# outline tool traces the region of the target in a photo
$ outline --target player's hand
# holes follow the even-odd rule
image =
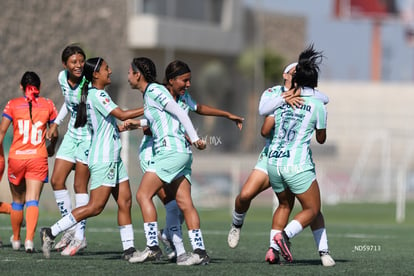
[[[289,104],[293,109],[301,107],[303,105],[304,101],[300,96],[300,89],[299,91],[298,89],[299,93],[295,93],[298,91],[294,91],[292,88],[291,90],[284,92],[283,95],[282,95],[287,104]]]
[[[242,130],[244,118],[231,114],[229,117],[230,120],[234,121],[239,129],[240,130]]]
[[[204,150],[206,147],[206,142],[204,140],[200,139],[193,143],[193,144],[196,148],[200,150]]]
[[[57,129],[58,125],[56,124],[52,124],[46,132],[46,136],[45,134],[46,139],[50,141],[53,138],[58,136],[58,132]]]

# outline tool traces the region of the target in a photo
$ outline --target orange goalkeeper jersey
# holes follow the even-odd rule
[[[53,123],[57,115],[57,111],[55,106],[51,100],[42,97],[38,97],[36,102],[32,102],[32,119],[30,118],[29,105],[25,97],[20,97],[11,100],[7,103],[2,116],[12,121],[13,127],[13,140],[9,152],[9,158],[22,159],[28,159],[48,156],[45,141],[45,134],[47,129],[47,125]]]

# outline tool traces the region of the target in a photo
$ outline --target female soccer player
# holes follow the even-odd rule
[[[188,91],[191,85],[191,71],[188,65],[184,61],[176,60],[167,65],[165,72],[165,85],[175,100],[186,113],[190,110],[201,115],[211,116],[224,117],[236,123],[237,126],[241,131],[244,118],[233,114],[227,111],[222,110],[195,102]],[[159,232],[159,237],[164,246],[169,259],[177,258],[177,263],[184,261],[186,256],[182,238],[181,225],[183,221],[181,212],[178,207],[176,201],[170,195],[166,194],[163,188],[157,193],[166,208],[166,225],[164,229]],[[145,172],[153,156],[153,139],[151,135],[144,135],[139,152],[139,158],[143,172]]]
[[[293,87],[293,92],[301,95],[303,102],[300,107],[294,109],[286,104],[274,110],[275,127],[273,137],[269,148],[267,169],[271,185],[281,205],[288,206],[293,201],[293,197],[297,197],[303,208],[286,227],[288,216],[277,210],[273,216],[272,229],[273,239],[279,247],[283,257],[289,262],[293,260],[289,247],[289,240],[301,232],[303,228],[314,222],[317,217],[321,216],[320,209],[320,194],[309,144],[315,129],[317,142],[323,144],[326,139],[326,109],[323,103],[314,97],[314,89],[317,85],[318,81],[319,64],[322,58],[321,53],[314,50],[312,44],[300,54],[298,63],[292,79]]]
[[[49,259],[51,247],[56,236],[82,220],[100,214],[104,208],[111,194],[117,202],[118,208],[118,221],[123,249],[122,258],[127,260],[136,253],[134,242],[134,235],[131,220],[131,192],[127,173],[120,156],[121,144],[119,132],[115,119],[124,120],[137,117],[143,114],[142,108],[123,111],[113,102],[104,88],[111,83],[110,76],[112,72],[107,63],[104,59],[99,57],[86,60],[84,68],[85,82],[82,86],[82,92],[76,120],[74,124],[75,128],[87,126],[92,135],[88,158],[88,164],[91,175],[90,194],[90,201],[85,205],[77,208],[49,228],[41,228],[42,249],[45,257]]]
[[[35,72],[28,71],[23,74],[20,84],[24,96],[10,100],[5,107],[0,125],[0,159],[4,159],[3,140],[9,126],[13,124],[13,140],[9,151],[8,160],[8,178],[10,185],[10,189],[12,196],[12,208],[10,214],[13,233],[12,240],[12,246],[14,250],[20,250],[20,232],[23,219],[24,208],[26,204],[26,228],[25,251],[31,254],[34,250],[34,244],[33,240],[39,214],[39,199],[43,187],[43,183],[48,181],[48,150],[46,146],[46,141],[45,134],[49,125],[53,123],[57,115],[57,111],[53,102],[48,99],[39,96],[40,91],[41,81],[39,77]],[[55,147],[56,137],[53,137],[51,144],[51,149]]]
[[[297,61],[285,67],[283,74],[284,86],[275,86],[264,91],[260,100],[259,111],[263,115],[268,115],[265,119],[263,124],[261,133],[266,139],[266,144],[259,156],[257,163],[242,188],[241,192],[236,198],[233,213],[232,226],[228,235],[228,241],[229,247],[234,248],[238,245],[242,226],[251,202],[257,195],[270,187],[269,179],[267,169],[267,160],[268,148],[270,144],[273,133],[275,123],[273,114],[269,115],[275,109],[283,104],[283,100],[293,107],[298,107],[302,104],[302,100],[298,95],[294,96],[291,90],[290,92],[292,77],[296,69]],[[332,266],[334,262],[329,253],[323,216],[321,213],[311,225],[315,241],[321,256],[321,261],[324,266]],[[270,245],[265,257],[265,260],[271,264],[279,263],[279,249],[273,239],[274,234],[271,230],[270,237]],[[292,210],[294,203],[294,198],[292,198],[288,205],[279,204],[277,209],[280,215],[289,216]],[[314,96],[325,104],[329,102],[328,97],[316,89]]]
[[[206,252],[200,228],[200,219],[191,199],[191,186],[190,181],[192,157],[189,147],[191,143],[199,149],[204,149],[206,145],[198,136],[188,116],[177,103],[165,87],[156,82],[156,69],[154,64],[149,58],[134,58],[129,69],[128,79],[132,88],[139,89],[144,95],[144,115],[148,119],[154,142],[153,149],[155,153],[142,179],[136,195],[143,216],[145,233],[147,241],[147,248],[141,253],[128,260],[133,263],[159,259],[161,254],[158,243],[157,213],[152,198],[162,187],[172,194],[184,216],[193,250],[191,256],[179,265],[188,265],[199,264],[203,262],[208,263],[209,258]],[[186,139],[184,130],[188,136],[189,143]]]
[[[87,155],[91,140],[90,134],[86,126],[77,128],[74,127],[75,122],[80,99],[80,84],[83,79],[83,70],[86,56],[83,50],[77,45],[68,45],[63,51],[61,57],[64,69],[58,74],[58,81],[62,91],[65,101],[57,117],[55,126],[50,129],[48,136],[55,131],[58,125],[59,126],[68,112],[71,116],[68,124],[67,131],[56,155],[51,181],[52,186],[57,205],[62,216],[69,214],[72,210],[72,206],[71,197],[67,189],[65,184],[69,174],[75,168],[74,181],[75,201],[76,207],[86,205],[89,200],[87,188],[89,179],[89,172],[87,164]],[[82,220],[76,225],[66,231],[59,242],[55,244],[55,249],[59,251],[62,250],[62,255],[68,256],[76,254],[79,250],[84,249],[87,245],[86,239],[84,234],[86,225],[86,220]]]

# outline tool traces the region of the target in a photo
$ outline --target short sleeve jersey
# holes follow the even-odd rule
[[[152,156],[154,155],[153,148],[153,142],[154,142],[152,137],[147,135],[144,135],[141,142],[139,149],[139,156],[140,160],[151,160]],[[197,107],[197,103],[193,100],[189,93],[186,91],[184,95],[180,96],[178,100],[178,103],[181,108],[188,113],[189,110],[194,111],[196,111]],[[181,125],[182,130],[180,131],[185,132],[185,131]]]
[[[181,125],[177,118],[164,110],[165,107],[170,101],[174,101],[174,99],[167,89],[162,85],[156,83],[152,83],[147,86],[144,95],[144,116],[148,119],[150,127],[154,140],[154,145],[153,145],[155,154],[161,151],[169,151],[191,153],[190,146],[185,138],[185,134],[180,126]]]
[[[72,88],[68,81],[68,74],[66,70],[64,70],[59,73],[58,77],[58,81],[62,91],[64,98],[66,107],[70,114],[70,121],[69,119],[67,134],[76,139],[91,139],[91,136],[88,130],[87,126],[83,127],[75,128],[74,126],[76,119],[79,102],[80,89],[79,84]]]
[[[32,119],[30,118],[29,105],[25,97],[21,97],[10,100],[7,104],[2,116],[12,121],[13,129],[13,140],[9,152],[9,158],[22,159],[40,158],[48,156],[45,142],[45,134],[47,129],[47,125],[53,123],[57,115],[57,111],[55,106],[51,100],[42,97],[38,97],[36,102],[32,102]]]
[[[327,112],[323,103],[310,94],[302,93],[301,97],[305,100],[301,108],[292,109],[288,104],[284,104],[275,110],[275,132],[269,150],[269,161],[279,166],[313,165],[310,143],[313,133],[315,129],[325,129],[327,122]]]
[[[88,159],[88,164],[94,164],[100,162],[118,162],[120,159],[120,154],[122,147],[119,133],[115,118],[109,113],[117,107],[105,90],[102,90],[91,88],[88,93],[87,102],[87,124],[92,137],[91,145],[89,150]]]
[[[285,90],[283,86],[279,86],[279,85],[267,89],[262,93],[261,97],[260,102],[265,101],[270,101],[277,97],[281,96],[281,95]],[[271,138],[265,138],[266,143],[265,144],[265,148],[264,150],[268,148],[269,147],[274,134],[274,128],[273,128],[269,136]],[[273,113],[272,115],[268,115],[270,116],[274,116]]]

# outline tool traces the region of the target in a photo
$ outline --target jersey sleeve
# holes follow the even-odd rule
[[[145,92],[145,96],[151,101],[151,105],[156,106],[158,106],[159,109],[164,110],[166,105],[170,102],[174,100],[172,96],[168,91],[167,89],[162,86],[155,86],[150,88]]]
[[[259,104],[259,113],[261,116],[265,116],[271,114],[280,106],[285,102],[281,94],[282,91],[281,86],[275,86],[264,91],[262,94]]]
[[[197,102],[193,99],[188,91],[186,91],[184,95],[181,98],[182,101],[186,101],[185,102],[189,107],[190,110],[194,112],[197,110]]]
[[[314,93],[315,98],[321,101],[322,101],[322,103],[326,105],[327,104],[329,103],[329,97],[320,91],[316,89],[315,90],[314,89],[315,93],[315,95]]]
[[[49,99],[47,99],[47,101],[49,105],[49,124],[50,124],[54,123],[55,119],[56,119],[58,114],[57,111],[56,107],[53,102]],[[66,107],[65,108],[66,110]]]
[[[3,111],[3,112],[2,116],[7,118],[11,121],[13,121],[13,102],[11,99],[6,105]]]
[[[113,110],[119,106],[113,102],[111,98],[106,91],[102,90],[98,90],[96,91],[91,96],[91,100],[95,108],[105,117],[107,117],[112,111]]]
[[[60,125],[61,124],[68,113],[68,109],[66,103],[63,103],[61,107],[57,117],[56,118],[54,122],[55,123],[58,125]]]
[[[317,109],[316,116],[316,124],[315,128],[318,129],[326,129],[327,125],[327,111],[326,107],[323,104],[319,104]]]

